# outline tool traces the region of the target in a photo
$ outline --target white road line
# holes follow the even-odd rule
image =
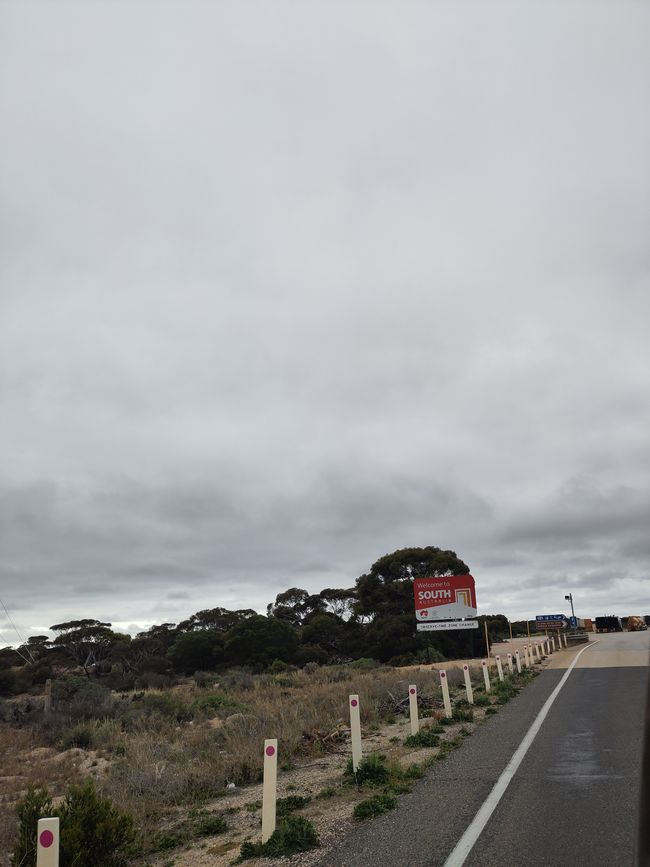
[[[449,856],[445,862],[444,867],[462,867],[475,844],[501,799],[540,729],[552,705],[563,687],[581,655],[599,641],[595,641],[590,643],[577,654],[560,681],[544,704],[519,746],[483,804]]]

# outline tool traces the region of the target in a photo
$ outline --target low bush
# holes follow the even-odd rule
[[[490,705],[490,701],[489,697],[485,694],[480,694],[475,696],[474,701],[474,705],[477,707],[486,707]]]
[[[440,738],[433,728],[424,728],[414,735],[409,735],[405,740],[405,746],[410,747],[434,747],[438,746]]]
[[[24,799],[17,807],[19,822],[19,838],[13,854],[13,863],[22,867],[34,867],[36,856],[36,832],[38,819],[48,816],[59,816],[61,825],[60,840],[60,864],[78,867],[127,867],[137,849],[133,818],[115,807],[109,800],[101,797],[96,791],[92,779],[81,785],[74,785],[70,787],[61,806],[53,810],[51,800],[47,789],[30,787]]]
[[[452,720],[455,722],[472,722],[474,717],[473,716],[473,710],[470,708],[454,707],[452,713]]]
[[[355,774],[351,758],[349,759],[343,776],[349,781],[354,781],[360,786],[366,785],[377,786],[383,785],[387,783],[389,779],[390,773],[386,763],[386,757],[382,755],[372,754],[367,758],[360,761]]]
[[[282,857],[310,850],[319,846],[320,842],[312,823],[302,816],[289,816],[280,822],[277,828],[266,843],[256,843],[246,842],[242,844],[239,858],[233,863],[237,864],[254,857]]]
[[[375,817],[395,808],[397,804],[397,798],[393,795],[384,793],[376,795],[357,804],[353,811],[354,818],[358,820],[363,820]]]
[[[84,725],[73,727],[69,732],[61,741],[61,749],[65,750],[73,748],[88,749],[92,748],[94,742],[93,733],[89,727]]]
[[[276,803],[276,816],[280,818],[288,815],[292,812],[303,808],[312,801],[310,796],[291,795],[286,797],[278,799]]]

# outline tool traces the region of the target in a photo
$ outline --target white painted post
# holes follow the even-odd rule
[[[262,842],[266,843],[276,829],[276,803],[277,781],[277,739],[266,739],[264,745],[263,786],[262,809]]]
[[[553,652],[557,651],[556,650],[555,637],[551,637],[552,647]]]
[[[410,727],[412,735],[416,735],[419,730],[419,717],[418,712],[417,689],[417,685],[410,685],[409,690]]]
[[[516,648],[515,654],[516,662],[518,673],[521,673],[522,666],[521,661],[521,657],[520,650]]]
[[[439,674],[441,687],[443,695],[443,701],[445,710],[445,714],[448,718],[452,716],[452,711],[448,683],[447,675],[445,670],[440,670]]]
[[[37,859],[36,863],[37,867],[59,867],[59,818],[45,818],[38,820],[37,831]]]
[[[500,682],[504,680],[504,676],[502,666],[501,659],[500,655],[496,655],[495,659],[496,661],[497,670]]]
[[[490,679],[489,674],[488,665],[486,660],[482,660],[482,666],[485,685],[486,692],[490,692],[491,688],[490,683]]]
[[[473,694],[470,675],[469,668],[468,664],[464,664],[463,666],[465,686],[466,690],[467,698],[469,704],[473,704]]]
[[[513,660],[512,653],[508,652],[507,655],[507,660],[509,668],[509,672],[511,676],[514,673],[513,668]]]
[[[356,772],[362,757],[359,697],[357,695],[349,695],[351,739],[353,771]]]
[[[542,656],[539,642],[534,642],[534,650],[535,660],[533,661],[541,662]]]
[[[524,644],[523,649],[522,664],[524,668],[527,668],[529,664],[528,661],[528,646]]]
[[[563,637],[564,639],[564,644],[565,648],[568,648],[568,642],[566,632]]]

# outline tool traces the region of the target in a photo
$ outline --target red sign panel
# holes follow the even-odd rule
[[[417,621],[425,621],[472,617],[476,616],[477,610],[474,579],[470,574],[458,576],[432,577],[414,578],[415,611]]]

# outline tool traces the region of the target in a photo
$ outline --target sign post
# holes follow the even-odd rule
[[[417,700],[417,686],[413,684],[409,686],[409,698],[410,720],[411,735],[416,735],[419,730],[418,701]]]
[[[359,764],[362,758],[359,698],[358,695],[349,695],[351,740],[353,771],[356,773]]]
[[[450,718],[452,715],[452,711],[448,684],[447,675],[445,670],[440,670],[439,674],[441,687],[443,696],[443,702],[445,710],[445,715]]]
[[[262,807],[262,842],[266,843],[275,830],[276,824],[277,765],[277,739],[267,739],[264,744],[263,786]]]
[[[463,667],[465,686],[466,690],[467,700],[469,704],[473,704],[473,693],[470,676],[469,667],[466,663]]]
[[[516,664],[518,672],[519,673],[521,673],[521,664],[520,653],[519,649],[516,649],[515,654]]]
[[[36,863],[37,867],[59,867],[59,826],[60,822],[59,818],[45,818],[38,820],[37,829],[37,858]]]
[[[503,672],[501,659],[500,655],[496,655],[495,659],[496,661],[497,670],[500,682],[504,680],[504,676]]]
[[[486,660],[482,660],[482,667],[486,692],[490,693],[491,689],[490,680],[488,668],[488,664]]]

